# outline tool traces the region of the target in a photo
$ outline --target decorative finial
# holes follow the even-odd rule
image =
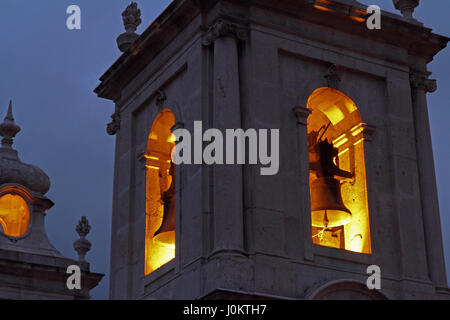
[[[10,100],[9,103],[9,105],[6,117],[5,116],[5,120],[15,121],[14,120],[14,118],[12,112],[12,100]]]
[[[400,10],[403,15],[404,18],[411,20],[415,20],[413,17],[413,13],[415,9],[419,4],[419,0],[393,0],[394,5],[397,10]]]
[[[12,102],[10,99],[10,101],[7,113],[3,123],[0,124],[0,136],[2,136],[3,137],[2,142],[2,146],[3,148],[12,149],[13,140],[14,138],[21,129],[18,125],[15,124],[13,115],[12,110]]]
[[[89,240],[85,239],[85,238],[90,231],[91,227],[88,222],[87,217],[83,216],[76,227],[76,231],[79,235],[80,237],[81,238],[74,242],[74,248],[76,252],[77,250],[78,256],[78,261],[82,262],[86,262],[85,257],[87,253],[91,248],[91,244]]]
[[[142,23],[141,16],[141,11],[138,7],[137,2],[132,2],[125,10],[122,14],[123,22],[126,32],[120,35],[117,40],[117,43],[120,51],[123,52],[127,51],[131,46],[137,39],[139,35],[135,33],[136,29]]]
[[[141,11],[142,10],[138,9],[138,6],[136,2],[132,2],[125,10],[122,14],[123,21],[124,25],[126,31],[131,33],[136,31],[137,27],[141,24],[142,20],[141,19]]]

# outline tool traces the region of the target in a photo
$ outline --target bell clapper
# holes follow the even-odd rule
[[[324,230],[328,228],[329,221],[327,215],[327,211],[325,210],[324,218],[323,222],[324,226]]]
[[[328,219],[326,209],[325,211],[324,218],[323,222],[324,226],[318,233],[317,235],[320,241],[323,241],[324,234],[328,227],[329,221]]]

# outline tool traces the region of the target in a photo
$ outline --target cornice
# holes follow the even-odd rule
[[[431,29],[423,27],[420,23],[414,23],[400,16],[389,13],[383,11],[381,30],[368,32],[365,27],[366,6],[356,1],[342,0],[280,0],[275,3],[271,0],[212,0],[208,1],[198,0],[175,0],[143,33],[128,51],[123,54],[105,73],[100,79],[100,85],[94,90],[100,97],[115,101],[119,99],[123,87],[128,83],[166,47],[176,38],[195,17],[208,12],[203,18],[202,24],[197,31],[202,33],[202,28],[207,31],[203,38],[203,45],[209,46],[219,37],[225,35],[234,37],[238,40],[246,40],[246,33],[238,26],[248,24],[258,18],[252,15],[251,7],[258,7],[272,12],[290,16],[295,19],[299,19],[326,27],[332,27],[334,23],[343,32],[362,37],[372,41],[384,43],[406,50],[409,55],[418,57],[429,63],[440,50],[446,47],[449,38],[432,33]],[[239,17],[239,24],[213,25],[210,29],[207,21],[212,21],[232,15],[230,4],[238,6],[242,12],[248,12],[247,16]],[[294,27],[282,24],[273,26],[281,30]],[[227,5],[221,5],[220,10],[209,10],[219,2]],[[326,7],[326,11],[318,9],[318,6]],[[363,51],[369,55],[374,53]]]

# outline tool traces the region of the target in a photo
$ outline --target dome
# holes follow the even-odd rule
[[[7,184],[18,184],[23,186],[34,192],[44,195],[50,189],[50,180],[43,170],[35,166],[23,163],[19,158],[17,151],[12,148],[13,140],[16,135],[21,129],[20,127],[15,124],[12,112],[12,103],[10,102],[7,114],[3,123],[0,124],[0,134],[3,138],[1,142],[0,153],[0,185]]]

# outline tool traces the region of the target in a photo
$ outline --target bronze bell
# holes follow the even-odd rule
[[[312,225],[315,227],[329,228],[344,225],[351,221],[352,217],[350,210],[345,206],[342,199],[340,182],[337,179],[328,177],[322,177],[315,180],[311,183],[311,199]]]
[[[338,150],[326,138],[325,140],[317,139],[319,133],[312,131],[309,136],[310,170],[316,173],[317,179],[313,180],[310,187],[311,197],[312,226],[316,227],[327,228],[335,227],[344,225],[350,222],[352,218],[351,212],[344,204],[342,198],[340,181],[334,177],[337,176],[347,178],[352,178],[353,174],[349,172],[342,170],[334,164],[333,160],[338,154]]]
[[[154,233],[153,238],[155,242],[158,242],[164,245],[174,245],[175,233],[175,171],[175,167],[172,162],[168,175],[172,177],[171,184],[167,191],[162,192],[161,197],[162,202],[164,207],[163,215],[163,219],[160,228]]]

